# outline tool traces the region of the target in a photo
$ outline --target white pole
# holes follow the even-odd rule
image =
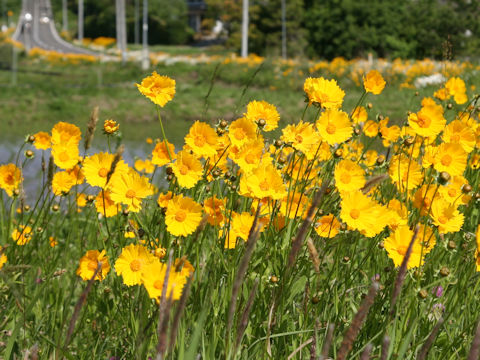
[[[81,43],[83,41],[84,35],[84,0],[78,0],[78,39]]]
[[[121,15],[120,19],[121,35],[121,43],[122,59],[122,63],[125,64],[127,60],[127,41],[126,22],[125,1],[126,0],[120,0],[120,11]]]
[[[248,21],[249,23],[248,14],[248,6],[249,8],[248,0],[243,0],[243,5],[242,26],[242,33],[241,52],[241,56],[245,59],[248,55]]]
[[[62,17],[63,23],[62,30],[65,32],[69,31],[68,30],[68,11],[67,0],[62,0]]]
[[[139,0],[135,0],[134,7],[134,42],[135,44],[139,44],[140,40],[140,36],[139,19],[140,16],[139,11],[139,6],[140,8]]]
[[[282,55],[283,59],[287,59],[287,48],[286,19],[286,0],[282,0],[281,2],[282,22]]]
[[[144,0],[143,5],[143,24],[142,28],[143,32],[143,40],[142,61],[142,68],[143,70],[147,70],[149,68],[150,64],[149,58],[148,39],[148,0]]]

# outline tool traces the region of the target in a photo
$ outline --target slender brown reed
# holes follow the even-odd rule
[[[327,334],[322,348],[322,352],[319,358],[319,360],[323,360],[327,358],[329,353],[330,348],[333,341],[333,335],[335,327],[333,323],[328,326]]]
[[[318,253],[312,239],[308,237],[307,241],[307,245],[309,252],[311,261],[312,261],[314,268],[316,273],[320,273],[320,261]]]
[[[190,276],[186,285],[183,290],[182,295],[177,306],[173,320],[172,327],[171,327],[169,343],[169,348],[172,349],[175,345],[178,327],[180,322],[181,317],[186,306],[186,302],[190,292],[192,281],[193,283],[193,276],[194,275]]]
[[[96,107],[94,107],[90,116],[90,119],[88,123],[85,138],[84,148],[85,152],[90,148],[94,135],[94,134],[98,120],[98,116],[99,108],[97,105]]]
[[[164,321],[168,322],[169,313],[170,311],[171,302],[170,295],[167,299],[167,292],[169,279],[172,266],[173,250],[171,250],[169,254],[169,258],[164,278],[161,297],[159,304],[158,336],[157,352],[156,357],[157,360],[161,360],[166,349],[166,326],[164,330]]]
[[[469,354],[467,360],[477,360],[479,359],[480,351],[480,320],[477,325],[476,330],[473,341],[472,342]]]
[[[417,360],[424,360],[427,356],[429,350],[433,344],[438,333],[440,329],[443,324],[444,320],[443,318],[440,318],[429,336],[425,342],[422,346],[417,355]]]
[[[119,161],[120,161],[124,151],[124,146],[123,144],[119,146],[116,152],[109,171],[107,175],[107,179],[106,184],[108,184],[114,172]]]
[[[371,352],[373,347],[372,344],[368,343],[365,348],[361,355],[360,360],[368,360],[370,357]]]
[[[388,336],[384,336],[382,346],[381,355],[380,360],[386,360],[388,356],[389,349],[390,343],[390,339]]]
[[[245,307],[240,321],[237,327],[237,331],[235,344],[233,354],[236,354],[238,348],[240,344],[247,326],[249,317],[253,303],[258,287],[259,283],[259,279],[257,278],[250,293],[247,303]]]

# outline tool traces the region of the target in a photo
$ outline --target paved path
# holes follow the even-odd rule
[[[24,44],[25,48],[28,50],[35,47],[47,50],[51,50],[63,53],[96,55],[88,50],[76,47],[62,39],[56,30],[53,18],[50,0],[23,0],[23,6],[17,28],[12,38]]]

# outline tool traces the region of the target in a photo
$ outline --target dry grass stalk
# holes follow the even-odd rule
[[[311,338],[309,339],[303,343],[297,348],[288,356],[287,360],[289,360],[293,359],[295,355],[305,347],[311,343],[313,342],[313,338]]]
[[[368,343],[365,348],[361,355],[360,360],[369,360],[371,352],[373,347],[372,344]]]
[[[159,305],[158,335],[157,354],[156,359],[161,360],[166,349],[166,326],[164,330],[164,322],[168,323],[168,319],[171,305],[171,300],[170,295],[167,300],[167,292],[169,279],[172,266],[173,250],[171,250],[169,254],[169,258],[166,270],[162,289],[162,293]]]
[[[169,348],[172,349],[175,345],[178,327],[180,322],[181,317],[186,306],[186,302],[190,292],[192,281],[193,283],[193,275],[189,277],[188,281],[183,290],[182,295],[177,306],[173,320],[172,327],[171,327],[169,343]]]
[[[316,325],[314,336],[313,335],[312,340],[310,348],[310,360],[316,360],[317,358],[317,327]]]
[[[124,151],[124,146],[123,144],[119,146],[116,152],[109,171],[107,175],[107,179],[106,184],[108,184],[114,172],[119,161],[120,161]]]
[[[257,278],[251,291],[248,300],[237,328],[237,332],[235,344],[233,354],[236,354],[238,348],[240,344],[247,326],[250,313],[253,303],[258,287],[259,283],[259,279]]]
[[[323,196],[329,183],[330,182],[324,182],[321,188],[316,194],[308,211],[305,219],[302,223],[298,232],[292,244],[292,247],[290,252],[288,258],[287,268],[291,268],[294,264],[296,260],[297,255],[300,250],[304,240],[311,225],[315,216],[317,210],[323,198]]]
[[[319,360],[323,360],[327,358],[329,353],[330,348],[333,341],[333,335],[335,327],[332,323],[328,327],[326,338],[322,348],[322,352],[319,358]]]
[[[312,239],[308,237],[307,242],[307,246],[309,251],[310,257],[314,267],[316,273],[320,273],[320,261],[318,253]]]
[[[233,316],[236,310],[237,296],[244,279],[248,266],[251,257],[258,237],[259,232],[258,223],[259,213],[260,215],[261,204],[259,204],[256,213],[252,226],[250,230],[247,242],[247,246],[244,255],[241,260],[238,269],[233,285],[231,298],[227,320],[227,334],[229,334],[232,327],[233,321]]]
[[[54,160],[52,155],[50,155],[48,164],[47,183],[47,187],[50,188],[52,187],[52,183],[54,174]]]
[[[352,322],[350,326],[347,330],[341,343],[340,348],[337,354],[337,360],[342,360],[346,359],[348,354],[352,348],[354,342],[365,320],[369,310],[372,305],[373,305],[375,297],[379,288],[379,283],[374,281],[368,292],[359,309],[355,315]]]
[[[413,245],[418,235],[419,229],[418,224],[415,229],[414,233],[410,242],[408,248],[404,257],[397,276],[392,294],[391,306],[390,311],[390,315],[393,316],[395,311],[395,306],[398,298],[400,294],[403,283],[405,279],[407,268],[408,261],[410,257],[412,251]]]
[[[381,355],[380,360],[386,360],[388,356],[389,349],[390,343],[390,339],[388,336],[384,336],[382,346]]]
[[[480,320],[477,325],[476,330],[473,341],[472,342],[469,354],[467,360],[477,360],[479,359],[480,351]]]
[[[85,152],[89,149],[94,136],[94,134],[98,120],[98,116],[99,108],[97,105],[92,111],[87,127],[85,139],[84,148]]]
[[[390,177],[386,174],[379,174],[381,175],[376,175],[372,177],[366,182],[364,186],[361,190],[364,194],[366,194],[375,186],[379,184],[385,180],[389,178]]]
[[[417,360],[424,360],[427,356],[429,350],[433,344],[438,333],[445,319],[441,318],[440,318],[427,339],[419,351],[417,356]]]

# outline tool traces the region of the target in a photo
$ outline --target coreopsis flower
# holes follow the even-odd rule
[[[310,77],[305,80],[304,86],[304,90],[307,95],[310,104],[318,104],[322,107],[326,109],[337,109],[342,106],[343,100],[345,93],[337,84],[336,80],[327,80],[322,77],[320,78],[312,78]]]
[[[388,223],[388,227],[393,230],[396,230],[399,226],[408,224],[408,211],[407,207],[403,205],[399,200],[395,199],[391,199],[388,203],[389,217]]]
[[[436,155],[433,166],[439,172],[445,171],[451,176],[462,175],[466,167],[467,161],[467,153],[463,149],[461,145],[454,143],[442,143],[437,147],[436,151]]]
[[[74,179],[76,185],[80,185],[84,183],[85,179],[84,173],[82,168],[78,165],[77,165],[72,168],[65,171]]]
[[[354,124],[358,124],[366,122],[368,118],[368,115],[366,110],[365,107],[361,106],[357,106],[359,107],[356,107],[352,114],[352,119]]]
[[[76,197],[76,201],[77,207],[82,208],[86,206],[87,204],[87,198],[85,194],[83,193],[77,193]]]
[[[91,279],[94,275],[97,269],[100,268],[95,277],[94,280],[102,281],[106,276],[110,270],[110,266],[108,258],[104,249],[100,252],[97,250],[88,250],[84,256],[80,259],[80,263],[77,269],[76,274],[80,276],[82,280],[87,281]]]
[[[117,215],[120,206],[112,200],[111,196],[111,192],[108,190],[101,190],[95,199],[95,205],[97,212],[105,217],[111,217]]]
[[[281,175],[275,167],[270,162],[264,162],[249,173],[243,175],[240,181],[240,193],[259,199],[268,198],[275,200],[280,200],[287,194],[285,185]]]
[[[78,144],[72,139],[71,141],[58,144],[54,144],[52,147],[52,154],[54,161],[55,165],[62,169],[66,170],[70,169],[74,167],[78,164],[79,158],[79,153]]]
[[[53,145],[57,145],[71,143],[78,145],[81,138],[81,131],[76,125],[64,122],[59,122],[52,128],[51,143]]]
[[[186,256],[181,257],[183,258],[179,258],[175,259],[173,266],[175,272],[179,273],[179,274],[188,278],[188,277],[192,276],[195,270],[195,269],[191,263],[186,259]]]
[[[8,260],[6,255],[4,253],[4,249],[1,245],[0,247],[0,269],[2,269],[2,268],[7,261]]]
[[[110,135],[116,133],[119,129],[120,125],[115,121],[111,119],[108,119],[104,121],[103,127],[104,133]]]
[[[368,137],[375,137],[378,135],[379,129],[379,124],[376,122],[372,120],[367,120],[369,121],[366,121],[363,127],[363,133]]]
[[[146,265],[142,274],[142,282],[148,293],[150,298],[158,300],[162,296],[164,284],[167,280],[166,295],[166,299],[170,298],[173,300],[179,300],[182,294],[185,285],[187,281],[187,277],[180,272],[175,271],[175,266],[171,266],[168,278],[166,279],[167,264],[161,263],[157,258],[151,264]]]
[[[32,237],[31,231],[32,233],[32,228],[29,226],[20,225],[18,229],[14,229],[11,235],[13,240],[18,244],[16,245],[25,245],[30,242],[30,241]]]
[[[416,242],[417,241],[423,248],[422,250],[424,254],[430,253],[436,244],[436,239],[433,231],[432,228],[424,224],[419,225],[419,229]]]
[[[54,194],[54,195],[59,196],[68,194],[68,193],[72,187],[76,185],[76,179],[70,175],[67,171],[62,171],[55,173],[52,180],[52,190]]]
[[[123,277],[123,283],[128,286],[137,285],[142,283],[142,272],[147,265],[153,262],[156,258],[142,245],[138,245],[130,244],[122,249],[122,251],[115,263],[115,272]]]
[[[448,91],[449,95],[454,97],[454,101],[458,104],[462,104],[466,103],[468,99],[466,93],[466,88],[465,83],[462,79],[457,77],[454,77],[449,79],[445,85],[446,90]]]
[[[380,94],[383,90],[386,84],[386,83],[381,74],[376,70],[372,70],[367,73],[367,75],[363,77],[363,84],[366,92],[369,92],[375,95],[376,95]]]
[[[50,135],[46,132],[41,131],[33,135],[35,139],[33,143],[33,144],[36,149],[42,150],[46,150],[50,148],[51,146],[51,139]]]
[[[211,157],[217,154],[218,136],[213,128],[209,125],[203,122],[196,121],[191,127],[189,132],[185,138],[185,143],[189,146],[193,153],[199,157],[204,157],[206,158]]]
[[[411,190],[417,187],[421,183],[423,179],[422,168],[416,161],[405,156],[399,155],[395,155],[392,159],[390,163],[388,172],[390,177],[392,181],[396,186],[399,191]]]
[[[128,210],[134,212],[140,211],[142,199],[147,197],[153,195],[153,187],[149,182],[148,178],[141,176],[131,168],[130,171],[116,174],[112,178],[109,184],[109,189],[111,192],[110,196],[113,201],[117,203],[122,203],[128,206]]]
[[[243,115],[246,119],[256,124],[260,127],[265,131],[270,131],[275,129],[278,127],[278,123],[280,116],[275,106],[265,101],[257,101],[255,100],[250,102],[247,106],[247,112]]]
[[[411,113],[408,118],[408,122],[413,131],[418,135],[424,137],[435,137],[445,128],[446,120],[443,115],[443,109],[441,105],[434,104],[430,104],[421,108],[419,112],[415,113]]]
[[[220,230],[220,237],[225,233],[225,240],[224,247],[227,249],[232,249],[236,247],[237,238],[240,238],[247,242],[247,240],[254,221],[254,216],[248,213],[249,212],[237,213],[233,212],[232,215],[229,230],[225,229]]]
[[[202,219],[202,206],[190,198],[179,195],[173,197],[168,203],[165,216],[165,224],[169,233],[175,236],[186,236],[192,234],[198,227]]]
[[[54,247],[58,245],[58,241],[52,236],[50,236],[49,239],[49,243],[50,247],[54,248]]]
[[[390,215],[386,208],[377,203],[376,202],[359,191],[353,191],[342,194],[341,209],[340,217],[348,226],[360,232],[367,237],[372,237],[381,232],[388,223],[390,218]]]
[[[137,159],[134,163],[134,168],[139,172],[143,172],[146,174],[150,174],[154,172],[155,167],[151,160],[147,159],[143,160],[141,159]]]
[[[343,142],[347,140],[352,136],[353,130],[352,125],[350,121],[347,113],[343,111],[334,109],[328,109],[321,114],[319,118],[316,122],[316,126],[320,134],[322,139],[330,145],[338,144]]]
[[[445,88],[440,88],[440,89],[434,92],[433,96],[438,99],[442,101],[443,101],[447,100],[450,96],[448,90]]]
[[[357,163],[350,160],[341,160],[335,167],[334,177],[335,179],[335,184],[337,188],[340,192],[347,191],[353,191],[361,189],[365,184],[365,179],[363,170]]]
[[[207,221],[210,225],[215,226],[223,225],[225,221],[225,217],[224,214],[226,206],[226,199],[219,199],[215,194],[213,197],[209,197],[205,199],[204,204],[204,210],[208,216]]]
[[[395,125],[388,127],[387,125],[389,121],[388,117],[379,122],[379,131],[381,135],[382,139],[382,143],[384,147],[389,147],[392,143],[396,142],[401,135],[401,130],[399,126]]]
[[[177,159],[172,165],[172,169],[177,179],[180,186],[189,189],[195,186],[200,179],[202,178],[203,174],[203,167],[200,161],[193,155],[187,151],[183,150],[177,154]]]
[[[174,151],[175,149],[174,145],[170,143],[165,141],[160,141],[162,142],[158,142],[152,152],[152,160],[151,160],[154,165],[161,166],[165,165],[176,159],[176,155]],[[166,149],[168,145],[168,150]]]
[[[256,168],[262,161],[270,161],[269,155],[264,153],[264,143],[262,139],[257,139],[246,143],[238,149],[237,153],[232,153],[232,160],[239,165],[240,169],[245,172],[249,172]]]
[[[476,265],[476,270],[477,272],[480,271],[480,225],[478,225],[476,233],[476,242],[477,248],[475,253]]]
[[[409,229],[408,225],[404,225],[397,228],[384,242],[384,247],[388,255],[393,261],[395,266],[397,267],[401,265],[406,254],[410,243],[413,237],[413,231]],[[425,251],[422,252],[422,246],[419,240],[417,238],[413,244],[411,253],[407,263],[407,269],[414,268],[423,265],[424,259]]]
[[[467,195],[462,192],[462,188],[467,185],[469,185],[468,180],[461,176],[454,176],[447,185],[440,186],[438,190],[441,196],[448,202],[452,204],[458,203],[467,205],[470,200],[471,196]]]
[[[436,189],[436,187],[432,185],[428,186],[429,185],[423,185],[414,193],[413,203],[414,207],[420,210],[420,214],[423,216],[429,214],[431,205],[434,199],[440,196]]]
[[[331,238],[335,237],[338,233],[341,225],[337,218],[333,214],[329,214],[323,216],[316,221],[314,228],[317,233],[320,237]]]
[[[170,191],[166,192],[168,193],[160,193],[157,199],[157,203],[161,208],[165,208],[167,207],[169,202],[172,198],[173,197],[173,193]]]
[[[83,171],[85,175],[87,182],[92,186],[98,186],[104,189],[107,185],[107,178],[112,166],[115,156],[116,155],[104,152],[101,152],[94,155],[87,157],[83,162]],[[128,165],[122,160],[120,160],[116,163],[114,174],[124,173],[129,171]]]
[[[249,142],[253,140],[257,139],[256,127],[254,123],[253,123],[245,117],[243,117],[236,120],[231,123],[228,129],[228,136],[232,145],[240,147]]]
[[[155,70],[151,76],[146,77],[142,80],[141,84],[135,84],[140,92],[154,103],[162,107],[163,107],[171,100],[172,100],[175,94],[175,89],[176,81],[166,76],[160,76]]]
[[[0,165],[0,189],[4,189],[8,196],[12,196],[15,190],[18,190],[21,183],[23,179],[21,171],[15,164],[11,163],[12,164]]]
[[[450,204],[442,198],[436,198],[433,202],[431,208],[431,216],[434,225],[438,226],[438,231],[443,234],[452,232],[456,232],[460,230],[463,224],[464,220],[464,215],[458,211],[456,205]]]
[[[475,147],[476,143],[476,138],[474,130],[465,123],[459,120],[455,120],[448,124],[445,128],[442,136],[442,140],[446,143],[456,143],[460,144],[465,152],[468,153],[472,152]]]
[[[285,127],[282,131],[283,134],[281,138],[285,143],[290,143],[294,149],[298,150],[305,154],[308,160],[312,160],[315,155],[315,151],[318,147],[321,142],[321,138],[319,133],[315,129],[313,123],[305,123],[301,121],[297,124],[292,124]]]
[[[300,192],[292,190],[283,198],[280,204],[280,210],[279,208],[280,213],[287,218],[294,219],[295,217],[299,217],[304,218],[309,207],[310,203],[309,198],[304,194]]]

